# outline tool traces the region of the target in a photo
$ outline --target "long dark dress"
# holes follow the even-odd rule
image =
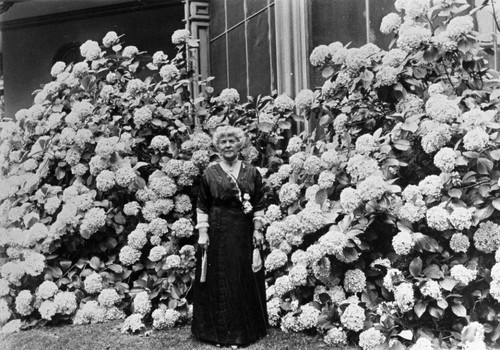
[[[252,270],[253,235],[253,213],[264,209],[262,181],[260,174],[255,167],[243,164],[237,180],[242,192],[250,195],[253,212],[246,215],[239,200],[236,185],[224,171],[218,163],[207,168],[203,174],[197,207],[209,215],[209,236],[210,242],[207,252],[208,267],[205,282],[200,283],[201,263],[201,248],[197,253],[197,261],[195,279],[193,290],[193,316],[192,331],[195,337],[203,341],[225,345],[247,345],[266,335],[268,320],[266,306],[264,275],[264,268],[255,274]]]

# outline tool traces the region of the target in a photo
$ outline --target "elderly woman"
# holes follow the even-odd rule
[[[267,319],[264,273],[264,268],[252,265],[254,247],[260,246],[263,242],[262,223],[260,219],[264,209],[263,190],[261,175],[255,167],[241,162],[237,157],[245,141],[245,135],[241,129],[230,126],[218,127],[213,136],[213,141],[221,156],[220,162],[209,166],[203,174],[197,204],[197,227],[199,231],[197,264],[193,295],[193,316],[192,331],[195,337],[200,340],[216,344],[236,347],[249,344],[266,335]],[[202,266],[202,257],[206,251],[206,265]]]

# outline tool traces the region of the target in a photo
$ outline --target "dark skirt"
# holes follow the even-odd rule
[[[195,280],[193,290],[193,316],[192,331],[195,337],[202,341],[224,345],[246,345],[253,342],[266,335],[268,320],[266,306],[264,267],[257,273],[252,272],[253,232],[252,217],[243,213],[241,209],[233,209],[221,207],[212,207],[209,216],[209,236],[210,242],[207,254],[208,268],[205,282],[200,283],[202,252],[198,248]]]

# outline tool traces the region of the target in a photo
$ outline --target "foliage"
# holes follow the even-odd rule
[[[111,31],[102,39],[102,46],[90,39],[79,48],[85,61],[68,65],[58,61],[51,70],[54,80],[35,92],[34,106],[19,111],[13,120],[4,120],[1,125],[0,254],[0,321],[5,331],[34,325],[53,324],[71,320],[75,324],[95,323],[132,316],[125,321],[123,331],[137,331],[143,328],[143,322],[152,323],[155,328],[168,328],[191,319],[191,309],[188,300],[194,276],[195,247],[193,207],[199,175],[216,155],[212,147],[210,133],[219,124],[229,123],[241,126],[256,146],[249,144],[242,152],[245,160],[264,166],[274,162],[281,131],[290,128],[291,110],[273,108],[273,97],[263,97],[240,105],[238,92],[228,88],[214,98],[208,81],[198,81],[189,64],[198,45],[187,30],[179,30],[171,37],[179,53],[170,60],[161,50],[150,56],[133,46],[123,47],[120,36]],[[196,101],[191,98],[188,88],[192,83],[204,88],[204,92]]]

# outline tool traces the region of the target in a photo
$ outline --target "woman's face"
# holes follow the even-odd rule
[[[234,161],[237,157],[239,149],[238,141],[236,137],[232,136],[225,136],[221,137],[218,143],[218,148],[221,155],[226,161]]]

